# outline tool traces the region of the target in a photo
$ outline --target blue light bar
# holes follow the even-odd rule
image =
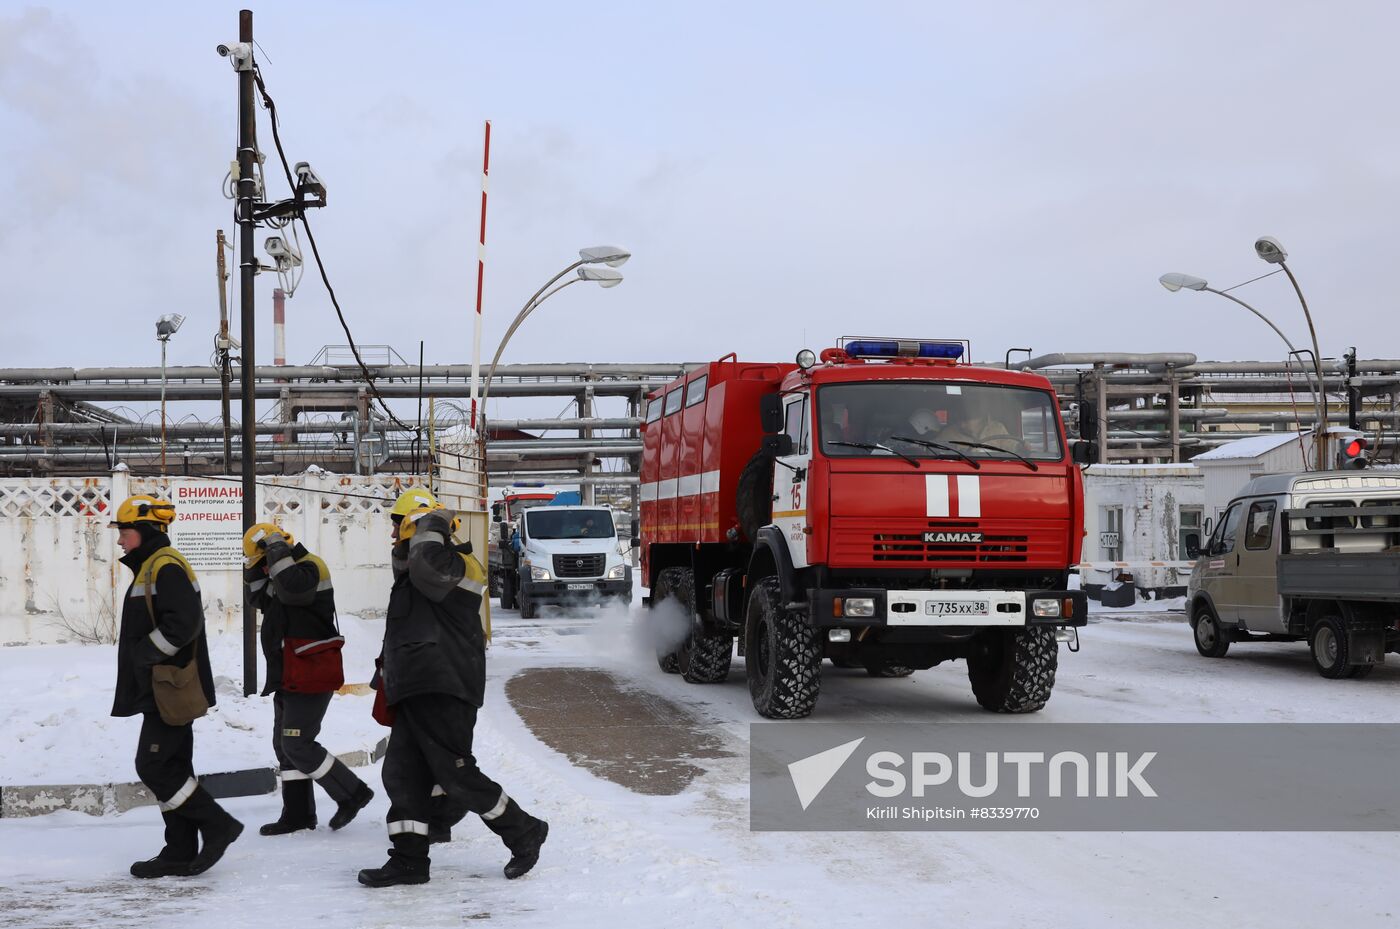
[[[860,340],[848,342],[844,345],[844,350],[853,357],[907,357],[949,359],[957,359],[961,357],[964,349],[962,344],[951,342],[890,340]]]

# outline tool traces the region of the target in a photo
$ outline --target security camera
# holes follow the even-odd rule
[[[1287,252],[1278,240],[1269,236],[1263,236],[1256,241],[1255,247],[1258,257],[1271,264],[1280,264],[1286,260]]]
[[[220,56],[228,58],[236,71],[250,70],[252,66],[252,47],[250,43],[236,43],[232,45],[222,44],[217,46],[216,50]]]
[[[279,272],[287,271],[302,264],[302,257],[298,250],[288,241],[279,236],[269,236],[265,243],[265,250],[275,261]]]
[[[307,162],[298,162],[294,167],[294,173],[297,177],[298,187],[313,195],[323,198],[327,195],[324,183]]]

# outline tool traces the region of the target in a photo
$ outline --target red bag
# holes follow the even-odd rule
[[[290,692],[309,693],[323,693],[336,691],[345,684],[341,651],[344,645],[344,637],[338,635],[324,640],[283,639],[283,687]]]
[[[383,726],[392,728],[396,715],[395,709],[388,705],[382,676],[382,659],[376,657],[375,664],[376,670],[370,686],[376,691],[372,707],[372,718]]]

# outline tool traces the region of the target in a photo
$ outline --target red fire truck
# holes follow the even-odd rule
[[[1088,615],[1084,594],[1067,589],[1069,567],[1079,561],[1083,529],[1083,487],[1077,464],[1087,461],[1088,445],[1067,443],[1052,384],[1041,375],[960,364],[965,342],[856,338],[820,352],[802,351],[794,364],[741,362],[732,354],[691,371],[651,396],[645,414],[641,496],[642,575],[657,629],[666,624],[663,610],[685,616],[688,628],[657,646],[660,667],[699,684],[726,680],[737,638],[754,706],[766,718],[795,718],[810,715],[818,699],[824,659],[880,677],[902,676],[952,659],[965,659],[975,699],[988,710],[1015,713],[1038,711],[1051,696],[1061,640],[1074,642]]]

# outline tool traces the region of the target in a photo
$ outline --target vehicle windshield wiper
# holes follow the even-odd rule
[[[937,450],[946,450],[956,455],[966,461],[975,469],[980,469],[980,462],[955,447],[940,443],[898,435],[892,435],[891,439],[897,440],[914,444]]]
[[[904,453],[883,444],[877,443],[849,442],[845,441],[829,441],[825,444],[859,448],[869,450],[881,450],[886,451],[907,461],[915,467],[919,467],[918,460]]]
[[[1033,471],[1039,471],[1038,465],[1029,459],[1013,451],[997,446],[981,443],[952,440],[952,444],[973,448],[977,448],[992,451],[1001,452],[1012,456],[1024,463]]]

